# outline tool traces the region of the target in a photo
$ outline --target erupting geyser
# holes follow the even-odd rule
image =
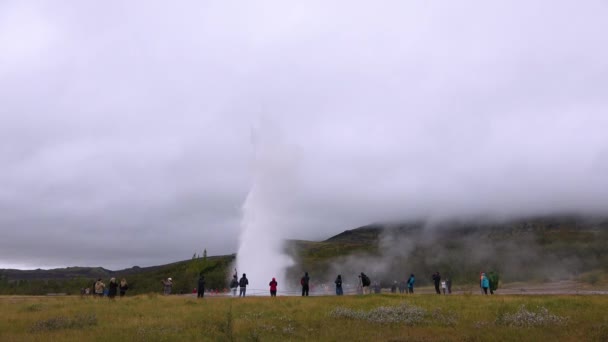
[[[259,128],[254,130],[253,141],[255,154],[253,169],[254,174],[252,187],[243,205],[242,229],[237,257],[237,269],[239,280],[244,272],[249,280],[247,294],[260,294],[269,295],[268,284],[273,277],[278,281],[279,294],[289,286],[285,279],[286,268],[293,264],[291,258],[284,253],[284,233],[289,224],[289,213],[296,186],[296,158],[293,149],[283,143],[276,130],[270,130],[265,125],[263,132]]]

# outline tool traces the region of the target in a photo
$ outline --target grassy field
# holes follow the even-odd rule
[[[142,295],[111,301],[107,299],[81,298],[77,296],[61,297],[0,297],[0,341],[216,341],[285,341],[294,340],[329,341],[531,341],[608,341],[608,296],[508,296],[454,295],[448,296],[426,295],[399,295],[384,294],[364,296],[292,297],[207,298],[200,300],[190,296],[176,296]]]

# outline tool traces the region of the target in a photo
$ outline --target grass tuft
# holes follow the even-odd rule
[[[79,314],[71,318],[64,316],[60,316],[44,320],[38,321],[34,323],[30,330],[32,332],[42,332],[66,329],[81,329],[89,326],[93,326],[97,325],[97,318],[95,314]]]

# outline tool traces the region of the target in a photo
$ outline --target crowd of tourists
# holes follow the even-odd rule
[[[81,288],[81,295],[91,295],[113,299],[118,295],[121,297],[125,296],[129,286],[125,278],[118,281],[113,276],[106,285],[100,278],[93,282],[92,287]],[[356,294],[382,293],[382,287],[378,281],[372,282],[369,276],[362,272],[357,277],[357,283],[346,284],[341,274],[337,275],[334,282],[335,294],[341,297],[345,292],[345,285],[353,293],[353,287]],[[231,292],[233,296],[245,297],[247,293],[247,288],[249,280],[244,272],[239,279],[235,272],[229,284],[230,290],[211,290],[212,294]],[[487,272],[480,272],[479,284],[482,295],[494,294],[498,286],[499,277],[497,272]],[[394,280],[390,285],[390,293],[413,294],[417,278],[413,273],[400,281]],[[443,278],[437,270],[430,277],[436,294],[448,295],[452,293],[452,281],[450,277]],[[305,271],[300,280],[301,296],[305,297],[309,295],[313,286],[309,273]],[[201,273],[198,278],[197,285],[193,292],[199,298],[204,298],[206,287],[205,275]],[[162,294],[167,295],[172,294],[174,283],[172,277],[160,280],[162,287]],[[270,297],[276,297],[279,285],[275,277],[268,282]],[[329,284],[322,284],[323,291],[314,293],[322,293],[327,294]]]
[[[98,297],[107,297],[113,299],[118,295],[121,297],[125,296],[129,286],[125,278],[122,278],[118,283],[115,277],[111,277],[107,285],[99,278],[93,282],[91,287],[81,288],[80,292],[82,296],[91,295]]]

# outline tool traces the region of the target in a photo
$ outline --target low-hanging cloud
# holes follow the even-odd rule
[[[500,217],[561,212],[605,214],[608,197],[608,139],[604,131],[608,124],[608,49],[604,43],[608,6],[602,1],[575,3],[542,1],[476,2],[383,1],[379,3],[313,1],[295,5],[273,0],[246,4],[234,2],[185,2],[168,6],[146,2],[64,3],[47,4],[6,1],[0,4],[0,235],[0,265],[27,267],[74,265],[98,265],[111,268],[150,265],[188,258],[194,253],[225,254],[236,252],[242,204],[252,183],[250,128],[260,116],[272,117],[288,144],[298,146],[298,189],[285,216],[291,219],[280,231],[287,238],[316,239],[373,221],[480,215]]]

